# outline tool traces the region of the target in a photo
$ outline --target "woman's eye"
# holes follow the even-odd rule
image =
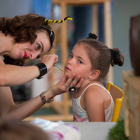
[[[40,56],[35,57],[38,58],[40,58]]]
[[[78,63],[81,63],[82,65],[83,62],[79,60],[78,59]]]
[[[74,56],[70,55],[68,56],[71,58]]]
[[[41,48],[39,44],[37,44],[37,50],[39,50]]]

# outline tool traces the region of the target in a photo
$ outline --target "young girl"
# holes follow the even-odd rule
[[[101,42],[96,40],[97,38],[98,37],[94,34],[90,33],[88,38],[79,40],[74,47],[65,65],[65,72],[68,76],[72,73],[78,74],[81,78],[85,79],[80,88],[73,92],[72,97],[73,111],[74,121],[77,122],[109,122],[113,119],[112,118],[114,107],[114,103],[112,98],[110,94],[102,84],[101,81],[107,74],[109,70],[110,64],[114,67],[114,64],[121,66],[123,65],[124,58],[123,56],[117,48],[111,49],[110,49],[102,43]]]

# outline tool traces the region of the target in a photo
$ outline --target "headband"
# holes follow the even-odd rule
[[[44,22],[48,23],[48,25],[51,23],[58,23],[56,24],[62,23],[66,20],[74,20],[68,16],[69,17],[66,17],[62,20],[57,20],[59,21],[55,20],[49,20],[45,19]]]

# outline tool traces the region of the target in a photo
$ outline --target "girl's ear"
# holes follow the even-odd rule
[[[100,71],[99,70],[95,70],[93,71],[92,71],[90,76],[89,77],[90,82],[91,81],[97,79],[99,77],[100,73]]]

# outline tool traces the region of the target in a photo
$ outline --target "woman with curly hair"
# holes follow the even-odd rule
[[[43,104],[51,102],[54,96],[61,94],[69,90],[69,86],[80,87],[84,79],[80,79],[80,76],[76,76],[73,74],[69,77],[66,75],[63,76],[62,80],[55,85],[49,88],[49,90],[42,93],[38,96],[20,105],[16,105],[14,104],[10,87],[15,86],[21,85],[34,79],[35,78],[40,79],[44,75],[49,72],[58,60],[58,56],[54,54],[48,55],[44,55],[51,49],[54,39],[54,33],[49,25],[50,20],[46,20],[43,16],[40,16],[36,14],[29,14],[21,16],[16,16],[13,18],[6,18],[4,17],[0,18],[0,56],[4,57],[4,63],[2,58],[0,57],[0,117],[5,120],[10,119],[16,119],[21,120],[25,118],[30,115],[42,106]],[[32,60],[41,57],[40,63],[32,66],[22,66],[27,58]]]

